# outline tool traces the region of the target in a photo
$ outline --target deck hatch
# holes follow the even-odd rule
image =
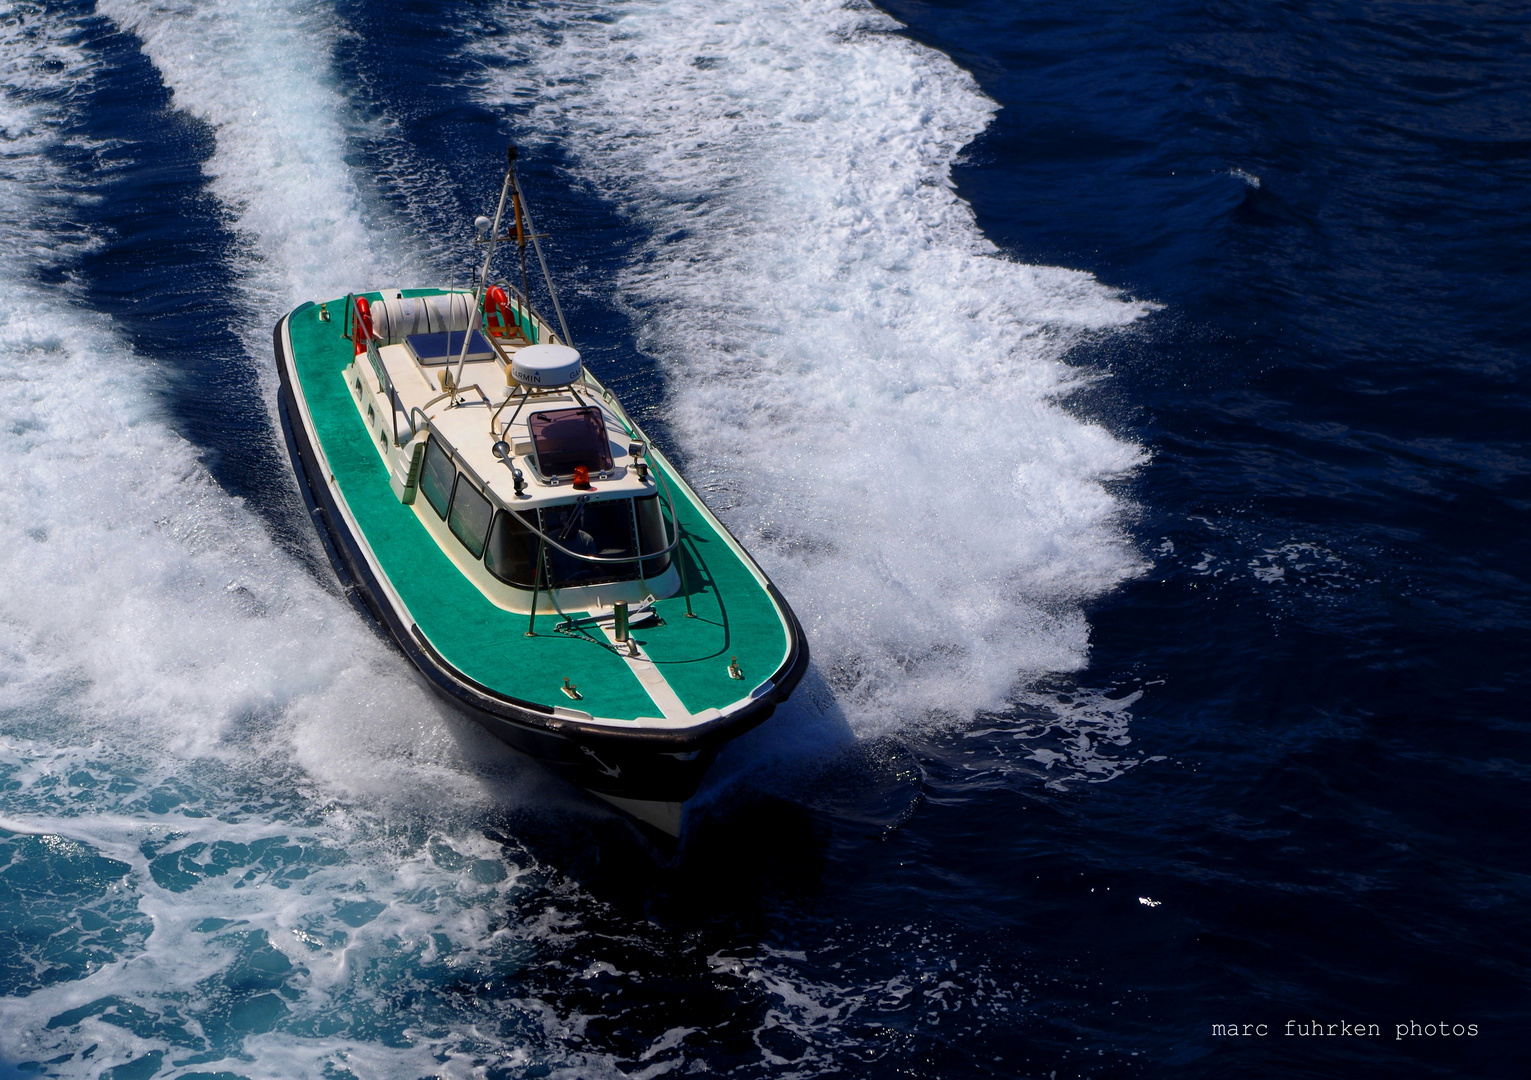
[[[528,419],[533,445],[534,462],[538,473],[547,477],[572,475],[576,466],[584,466],[593,473],[612,470],[613,462],[604,419],[598,408],[587,407],[544,411],[531,414]]]
[[[417,362],[423,365],[438,365],[457,362],[463,346],[463,331],[452,331],[411,335],[405,338],[406,347]],[[466,362],[475,362],[493,359],[495,355],[493,348],[481,332],[474,330],[470,339]]]

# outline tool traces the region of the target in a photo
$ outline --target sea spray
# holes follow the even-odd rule
[[[95,197],[83,180],[99,147],[80,137],[75,121],[99,71],[99,21],[34,11],[0,25],[0,101],[9,182],[0,191],[0,413],[0,494],[11,508],[0,523],[0,682],[3,872],[0,888],[0,980],[8,1022],[0,1033],[0,1057],[7,1065],[47,1061],[50,1076],[94,1077],[121,1064],[146,1073],[172,1061],[224,1061],[249,1078],[315,1076],[342,1061],[368,1062],[374,1074],[423,1073],[455,1061],[505,1056],[507,1043],[473,1034],[485,1016],[430,994],[420,1004],[445,1008],[435,1019],[386,999],[388,985],[452,983],[460,965],[484,972],[516,969],[539,949],[539,933],[508,929],[498,914],[535,883],[505,845],[482,835],[483,816],[514,805],[539,783],[511,754],[420,689],[349,604],[273,543],[265,523],[220,489],[162,415],[166,389],[108,318],[88,308],[67,271],[99,238],[86,229]],[[430,1022],[437,1035],[401,1047],[400,1027]],[[517,1036],[508,1049],[546,1059],[542,1044]],[[534,1025],[552,1010],[536,1001],[527,1006]],[[500,1020],[516,1010],[496,1002],[487,1007]]]
[[[469,49],[488,69],[479,99],[573,152],[579,171],[649,238],[613,287],[635,316],[641,348],[658,358],[666,378],[666,415],[691,478],[772,573],[805,622],[818,668],[862,735],[934,716],[959,719],[1012,702],[1028,677],[1081,668],[1089,647],[1082,604],[1138,571],[1141,561],[1122,530],[1123,505],[1103,484],[1143,461],[1143,451],[1070,414],[1060,402],[1097,373],[1064,360],[1089,360],[1089,342],[1139,319],[1152,305],[1126,299],[1082,272],[1022,264],[999,255],[951,187],[951,164],[996,108],[949,58],[898,35],[896,22],[863,6],[820,0],[725,3],[677,1],[506,9],[502,29]]]

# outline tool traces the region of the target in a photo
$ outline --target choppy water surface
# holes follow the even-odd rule
[[[9,5],[0,16],[0,412],[0,561],[0,1075],[80,1077],[993,1076],[1516,1076],[1527,1055],[1527,528],[1525,232],[1531,221],[1523,76],[1531,20],[1509,8],[1442,4],[1267,8],[819,2],[411,5],[101,2]],[[578,342],[777,579],[807,625],[816,665],[788,708],[727,751],[693,806],[681,851],[667,852],[436,704],[334,586],[275,434],[269,326],[294,303],[359,287],[466,277],[469,223],[494,195],[505,140],[518,142]],[[1287,1036],[1288,1022],[1378,1025],[1379,1035]],[[1264,1035],[1214,1036],[1213,1024],[1267,1026]]]

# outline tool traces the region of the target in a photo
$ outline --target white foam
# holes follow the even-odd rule
[[[400,1007],[393,996],[412,980],[445,983],[519,969],[558,937],[505,920],[503,914],[528,887],[527,872],[507,861],[503,848],[480,837],[430,835],[422,843],[390,844],[365,814],[309,828],[180,819],[170,830],[109,813],[87,819],[34,817],[0,826],[77,839],[131,866],[140,908],[154,924],[147,946],[79,980],[54,984],[6,1005],[17,1026],[0,1034],[0,1047],[12,1061],[51,1058],[97,1044],[99,1053],[60,1064],[54,1075],[82,1077],[158,1049],[182,1057],[207,1046],[200,1037],[218,1038],[222,984],[239,991],[239,971],[252,950],[267,946],[285,959],[262,969],[277,976],[255,990],[284,990],[285,1023],[234,1041],[230,1063],[252,1079],[321,1076],[344,1062],[369,1066],[360,1075],[474,1075],[474,1068],[518,1050],[520,1041],[486,1033],[482,1008],[433,1008],[428,990],[421,1008]],[[164,1033],[135,1030],[108,1015],[47,1024],[62,1014],[115,996],[162,1020]],[[151,854],[160,858],[183,852],[190,875],[170,889],[155,885]],[[499,1017],[531,1012],[538,1021],[546,1005],[533,1001],[488,1004]],[[411,1032],[404,1046],[390,1031]]]
[[[192,756],[256,751],[237,742],[262,738],[261,724],[285,716],[298,747],[326,737],[331,756],[353,735],[333,729],[366,720],[385,744],[395,742],[390,719],[408,727],[411,747],[436,745],[451,758],[452,735],[418,719],[440,714],[341,598],[328,593],[274,545],[263,524],[210,480],[193,450],[159,419],[151,375],[116,334],[109,320],[10,276],[0,326],[0,410],[8,419],[0,438],[0,495],[9,509],[0,524],[0,621],[5,641],[1,655],[9,708],[70,717],[86,726],[68,738],[120,740],[124,747]],[[315,753],[313,769],[340,782],[348,773]]]
[[[79,746],[105,739],[133,757],[223,755],[257,761],[270,755],[268,721],[285,719],[278,729],[314,775],[349,783],[343,759],[361,757],[373,766],[407,750],[413,776],[422,762],[441,761],[451,771],[465,760],[458,732],[342,599],[324,588],[275,546],[264,524],[210,480],[193,449],[163,422],[155,374],[124,342],[109,319],[79,305],[67,287],[44,287],[33,276],[39,264],[70,262],[92,239],[61,226],[91,197],[58,161],[72,100],[86,98],[94,63],[72,21],[40,18],[3,23],[0,100],[9,181],[0,192],[0,415],[0,495],[7,507],[0,529],[0,670],[12,732],[53,718],[64,725],[58,736]],[[483,785],[471,779],[458,794],[482,805]],[[397,774],[376,780],[380,790],[399,790]],[[336,232],[361,234],[353,221]]]
[[[215,1016],[239,952],[235,938],[196,927],[208,915],[241,920],[296,965],[294,1023],[244,1041],[249,1060],[201,1063],[251,1076],[472,1074],[489,1067],[552,1061],[556,1075],[622,1075],[611,1060],[567,1050],[586,1018],[533,998],[452,1001],[450,972],[505,974],[578,930],[578,892],[566,884],[519,909],[529,865],[476,834],[474,816],[513,797],[485,735],[439,709],[349,608],[273,545],[262,523],[210,481],[193,450],[161,420],[154,376],[104,318],[30,277],[36,265],[73,258],[57,229],[60,202],[86,198],[53,162],[71,95],[87,90],[92,65],[68,25],[39,18],[0,29],[0,106],[9,182],[0,189],[0,463],[0,580],[0,676],[7,718],[5,827],[77,837],[125,863],[154,929],[143,949],[85,977],[8,1001],[0,1055],[13,1062],[76,1053],[54,1073],[89,1077],[155,1047],[186,1052],[186,1039],[136,1034],[99,1016],[48,1028],[59,1012],[113,995],[195,1028]],[[1055,404],[1073,376],[1057,359],[1078,334],[1127,321],[1136,313],[1083,275],[1017,266],[994,257],[944,183],[951,156],[986,119],[990,106],[937,54],[854,26],[873,17],[826,6],[762,7],[760,16],[679,4],[626,19],[638,61],[649,69],[547,95],[589,162],[608,118],[634,147],[598,176],[647,223],[708,229],[664,247],[664,267],[634,267],[621,284],[652,313],[648,342],[671,365],[676,429],[715,501],[736,494],[730,517],[765,554],[810,622],[820,657],[865,718],[895,701],[959,708],[1005,696],[1018,673],[1081,663],[1087,634],[1077,603],[1132,569],[1099,478],[1136,460],[1135,450],[1067,417]],[[328,72],[337,30],[321,8],[230,1],[194,6],[103,1],[99,11],[138,35],[181,106],[215,126],[216,148],[207,169],[242,242],[240,328],[266,380],[270,321],[294,301],[415,275],[369,212],[345,163],[346,107]],[[282,838],[336,855],[295,876],[245,855],[176,891],[156,881],[151,860],[204,845],[248,845]],[[776,75],[693,94],[662,46],[723,35],[735,58],[712,69],[737,77],[740,57],[774,57]],[[590,25],[544,71],[595,62],[618,47]],[[903,528],[944,487],[954,538],[932,540]],[[696,131],[642,111],[627,95],[652,92],[659,109],[692,108]],[[678,1041],[665,1033],[641,1076],[680,1068]],[[815,985],[782,979],[774,993],[803,996],[805,1024],[817,1023]],[[885,475],[866,466],[868,438],[878,438],[897,468]],[[995,461],[970,459],[1001,424],[1013,426]],[[358,926],[335,908],[347,896],[379,907]],[[930,335],[944,366],[935,375],[911,342]],[[186,810],[154,810],[152,793],[186,791]],[[973,471],[993,479],[997,496],[953,484]],[[775,154],[799,142],[808,162],[785,171]],[[706,380],[750,386],[748,408]],[[710,176],[698,140],[723,137]],[[322,1037],[318,1021],[339,1016],[350,1026]],[[732,131],[726,98],[748,119]],[[775,87],[790,70],[802,92]],[[669,174],[646,167],[670,153]]]
[[[818,664],[861,733],[931,715],[963,717],[1005,704],[1031,674],[1079,669],[1087,660],[1088,627],[1080,605],[1138,571],[1141,562],[1119,526],[1124,507],[1102,485],[1142,461],[1141,449],[1069,414],[1059,401],[1093,375],[1063,361],[1093,334],[1125,326],[1149,310],[1076,271],[1020,264],[1000,256],[951,187],[954,157],[990,120],[996,107],[948,57],[894,34],[897,23],[860,5],[824,0],[672,0],[505,10],[505,32],[473,48],[491,67],[481,99],[523,113],[540,137],[571,149],[581,171],[652,236],[612,288],[637,314],[643,347],[659,359],[667,378],[667,415],[692,479],[772,573],[804,620]]]
[[[482,813],[514,801],[516,766],[474,726],[441,710],[342,599],[274,545],[264,523],[210,480],[195,451],[163,421],[155,374],[103,316],[80,304],[68,286],[45,287],[34,276],[39,265],[68,266],[91,240],[62,226],[89,196],[60,161],[75,100],[88,100],[94,65],[75,22],[39,15],[0,23],[0,130],[8,175],[0,196],[0,498],[0,694],[6,730],[0,764],[7,781],[2,828],[75,838],[133,867],[128,882],[155,928],[147,941],[89,976],[7,999],[0,1057],[11,1063],[74,1054],[52,1074],[87,1077],[156,1048],[185,1053],[200,1024],[218,1016],[221,983],[238,963],[239,940],[195,927],[207,915],[243,920],[240,933],[259,930],[302,971],[291,978],[299,996],[285,1006],[300,1016],[363,1007],[400,979],[453,964],[496,963],[520,948],[490,926],[518,889],[522,870],[480,833]],[[324,204],[306,184],[343,183],[344,166],[316,156],[311,175],[274,166],[285,181],[247,187],[238,222],[259,241],[242,270],[273,304],[319,281],[321,266],[297,237],[305,197],[314,229],[347,255],[367,234],[345,205]],[[247,1041],[259,1060],[236,1065],[248,1077],[307,1077],[348,1058],[371,1062],[370,1076],[436,1073],[443,1059],[480,1061],[507,1049],[505,1041],[472,1033],[475,1018],[464,1014],[441,1034],[400,1049],[362,1023],[322,1040],[281,1028]],[[174,890],[155,879],[150,858],[199,844],[222,845],[238,868]],[[114,995],[190,1029],[190,1037],[135,1032],[102,1016],[47,1027],[60,1012]],[[329,856],[288,875],[236,847],[282,838]],[[219,181],[226,193],[265,168],[235,169],[248,144],[234,138]],[[337,897],[370,901],[378,912],[358,927],[337,914]],[[236,67],[246,45],[234,39],[221,44]],[[262,313],[259,357],[270,346]],[[290,278],[278,257],[299,258]]]
[[[253,354],[267,355],[271,323],[302,300],[315,300],[413,277],[405,245],[389,244],[388,222],[371,218],[346,159],[349,112],[333,74],[331,59],[338,33],[333,16],[322,6],[297,2],[276,5],[243,0],[198,3],[155,0],[102,0],[97,10],[137,37],[173,95],[172,105],[212,125],[217,146],[206,168],[212,191],[233,214],[238,237],[247,247],[241,309]]]
[[[50,614],[37,604],[32,630],[68,643],[69,663],[94,663],[85,674],[104,714],[128,709],[175,718],[196,714],[210,719],[181,737],[203,750],[236,716],[285,715],[303,763],[338,782],[353,782],[358,774],[335,764],[337,747],[356,743],[353,725],[367,724],[373,743],[431,758],[430,743],[452,743],[439,725],[440,714],[346,605],[329,596],[273,547],[264,527],[207,479],[192,450],[154,421],[141,370],[104,321],[51,310],[20,320],[14,307],[10,324],[44,328],[50,344],[14,339],[12,355],[52,348],[52,366],[67,368],[94,391],[117,379],[121,384],[100,402],[101,416],[81,416],[77,404],[51,398],[42,383],[16,392],[36,398],[25,406],[41,410],[32,444],[18,449],[34,466],[33,489],[50,497],[28,499],[60,534],[52,547],[103,571],[93,580],[63,570],[28,575],[42,589],[80,594]],[[280,12],[256,3],[172,4],[109,0],[97,9],[136,36],[174,94],[173,104],[214,126],[215,152],[206,167],[213,191],[230,210],[241,245],[239,302],[230,306],[235,326],[247,340],[252,363],[271,386],[270,326],[291,304],[405,275],[404,262],[377,256],[354,178],[345,164],[345,106],[329,75],[335,28],[320,9],[301,3]],[[68,455],[49,455],[53,442],[71,442]],[[102,608],[97,618],[78,619],[79,609]],[[143,421],[123,429],[123,412]],[[29,469],[6,479],[23,483]]]

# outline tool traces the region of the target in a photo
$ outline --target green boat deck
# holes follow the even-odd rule
[[[333,320],[321,320],[319,306],[302,306],[288,318],[293,362],[314,433],[333,474],[333,480],[372,553],[424,637],[448,663],[473,680],[505,696],[588,712],[594,717],[626,720],[662,715],[627,664],[593,629],[596,639],[554,632],[561,616],[537,615],[535,637],[526,637],[528,617],[495,606],[455,567],[414,513],[393,494],[386,469],[342,375],[354,356],[352,343],[343,336],[344,298],[326,302]],[[662,621],[631,632],[691,714],[731,705],[774,674],[787,656],[789,642],[781,614],[766,588],[730,545],[692,491],[656,454],[653,467],[665,471],[684,536],[676,554],[684,561],[694,618],[688,618],[681,594],[656,603]],[[745,676],[742,682],[728,675],[729,658],[736,656]],[[560,691],[566,677],[584,698],[572,701]],[[441,289],[403,290],[405,297],[438,295]]]

